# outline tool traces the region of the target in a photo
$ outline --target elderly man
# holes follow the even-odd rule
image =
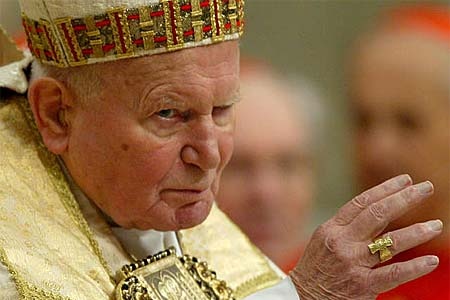
[[[1,67],[2,85],[17,92],[3,92],[0,113],[0,200],[0,247],[2,298],[18,299],[374,299],[377,294],[430,272],[439,264],[436,256],[423,256],[406,262],[377,267],[380,262],[437,236],[443,227],[440,220],[417,224],[379,236],[390,222],[425,200],[433,191],[433,185],[427,181],[413,185],[409,175],[399,176],[365,192],[344,206],[335,216],[316,231],[302,259],[291,274],[284,278],[213,205],[221,172],[231,156],[234,115],[233,103],[237,101],[239,85],[239,53],[237,40],[242,30],[243,1],[97,0],[92,1],[22,0],[21,4],[31,52],[35,57],[26,102],[20,94],[28,87],[23,69],[27,59]]]
[[[370,33],[365,34],[357,45],[352,60],[351,92],[352,106],[354,110],[355,146],[357,173],[361,188],[365,189],[392,176],[402,170],[407,170],[416,179],[431,178],[436,188],[432,201],[427,201],[390,225],[391,229],[406,226],[410,221],[418,222],[433,218],[438,218],[446,222],[450,221],[450,111],[449,100],[450,56],[449,52],[450,32],[449,8],[445,6],[421,6],[402,6],[389,12]],[[400,262],[425,253],[434,253],[439,255],[442,262],[436,271],[420,279],[393,290],[391,294],[383,295],[382,299],[449,299],[450,265],[450,232],[448,227],[439,238],[418,248],[404,253],[397,258]],[[392,162],[387,157],[395,158]]]
[[[217,201],[218,205],[266,255],[286,272],[291,270],[297,263],[306,244],[305,228],[308,222],[315,196],[316,176],[314,158],[314,142],[317,125],[319,101],[306,81],[297,80],[291,83],[262,62],[243,58],[240,65],[241,101],[236,107],[236,121],[233,156],[223,173]]]

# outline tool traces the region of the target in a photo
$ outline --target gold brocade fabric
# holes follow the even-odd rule
[[[55,186],[54,178],[58,177],[64,182],[62,172],[58,169],[57,161],[39,150],[39,137],[29,124],[19,103],[26,99],[19,99],[0,108],[0,247],[0,260],[8,269],[22,299],[108,299],[113,292],[114,285],[104,263],[83,228],[84,223],[80,212],[76,213],[77,206],[73,196],[65,195],[61,187]],[[72,204],[65,201],[72,200]]]
[[[0,262],[6,266],[16,286],[21,299],[97,299],[111,299],[116,284],[111,280],[113,274],[128,258],[102,218],[95,209],[89,211],[83,210],[84,215],[69,188],[55,156],[44,149],[40,137],[35,128],[25,105],[26,99],[18,96],[14,99],[0,104]],[[234,289],[236,298],[241,299],[248,295],[278,282],[280,278],[272,269],[265,258],[231,222],[215,206],[210,216],[204,224],[179,233],[182,248],[184,253],[206,260],[211,268]]]
[[[269,264],[265,256],[260,252],[228,217],[214,205],[212,210],[206,221],[200,225],[188,230],[183,230],[178,233],[179,241],[184,252],[197,257],[202,260],[207,261],[211,269],[215,270],[222,280],[225,280],[229,286],[233,289],[236,298],[241,299],[260,290],[274,285],[282,279],[273,269]]]

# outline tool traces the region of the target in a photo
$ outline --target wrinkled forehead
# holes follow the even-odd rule
[[[143,82],[147,84],[156,84],[159,80],[162,82],[169,82],[175,80],[180,84],[187,82],[194,82],[205,78],[224,77],[229,76],[229,79],[237,80],[239,73],[239,46],[237,41],[230,41],[223,43],[193,48],[175,52],[116,61],[113,62],[88,66],[95,69],[98,76],[102,77],[103,81],[109,83],[122,83],[128,86]]]
[[[129,59],[102,64],[97,64],[83,67],[94,69],[96,74],[101,77],[103,97],[109,104],[113,97],[122,99],[135,108],[147,103],[148,104],[155,100],[159,101],[174,100],[193,101],[211,99],[218,102],[231,100],[238,98],[239,88],[239,46],[237,41],[229,41],[223,43],[193,48],[175,52]]]

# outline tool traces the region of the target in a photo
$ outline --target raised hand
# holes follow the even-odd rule
[[[427,274],[436,268],[439,262],[438,258],[432,255],[420,257],[406,262],[385,265],[378,267],[380,260],[379,251],[374,254],[370,252],[368,247],[385,229],[389,223],[424,201],[433,193],[433,185],[428,181],[413,185],[409,175],[401,175],[385,182],[359,195],[343,206],[334,217],[319,227],[314,233],[302,259],[290,275],[302,300],[317,299],[353,299],[364,300],[375,299],[377,295],[385,291],[392,289],[401,284]],[[416,224],[384,234],[381,237],[390,237],[392,241],[392,246],[387,247],[387,253],[393,255],[424,243],[440,234],[442,230],[442,221],[435,220]]]

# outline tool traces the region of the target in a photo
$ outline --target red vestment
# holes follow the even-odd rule
[[[429,254],[437,255],[440,261],[439,266],[432,272],[420,278],[402,285],[390,291],[379,296],[376,300],[450,300],[450,246],[449,248],[443,249],[438,252],[434,251]],[[424,254],[422,253],[415,253],[414,250],[397,255],[395,261],[399,262],[408,260]]]

